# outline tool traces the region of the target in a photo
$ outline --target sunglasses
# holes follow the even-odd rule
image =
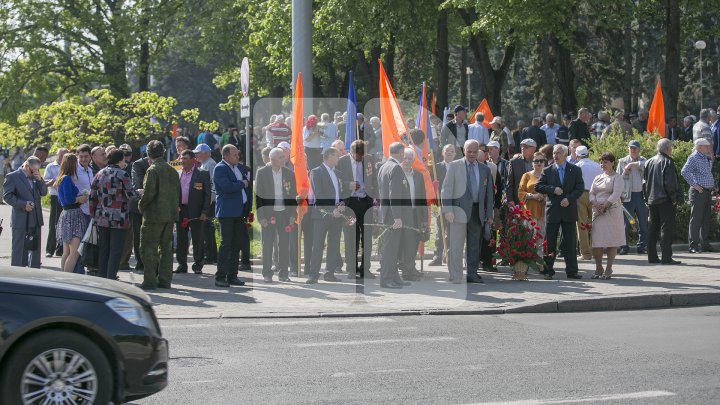
[[[533,163],[539,164],[543,164],[547,161],[545,160],[533,160]]]

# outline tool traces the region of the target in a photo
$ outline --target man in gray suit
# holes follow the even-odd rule
[[[467,140],[464,145],[465,157],[448,164],[447,171],[441,193],[444,214],[448,225],[448,237],[449,241],[448,264],[451,282],[458,284],[462,282],[462,257],[463,247],[467,239],[467,283],[483,283],[482,278],[478,274],[482,234],[485,223],[492,224],[493,220],[493,179],[489,167],[479,163],[478,158],[480,153],[478,141],[472,140]]]
[[[11,219],[12,235],[12,248],[11,265],[15,266],[40,268],[41,247],[40,238],[41,234],[40,229],[43,224],[43,219],[41,203],[41,197],[47,194],[47,187],[39,173],[41,162],[37,157],[30,156],[19,169],[6,176],[3,187],[3,197],[5,202],[13,207]],[[36,239],[35,249],[31,250],[26,249],[25,236],[34,233]]]

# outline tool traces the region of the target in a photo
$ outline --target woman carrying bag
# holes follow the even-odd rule
[[[59,170],[58,177],[53,186],[58,189],[58,200],[63,209],[58,220],[56,231],[57,238],[62,242],[63,248],[63,252],[61,260],[61,269],[65,272],[73,272],[77,261],[80,255],[78,249],[85,230],[85,219],[80,207],[88,198],[88,194],[80,194],[79,189],[75,185],[72,179],[76,176],[78,161],[76,154],[66,154],[64,158]]]

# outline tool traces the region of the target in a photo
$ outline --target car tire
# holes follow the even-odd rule
[[[109,362],[102,350],[89,339],[76,332],[60,330],[48,330],[29,337],[16,348],[8,359],[0,376],[0,404],[30,404],[39,403],[52,396],[72,396],[77,404],[107,404],[111,402],[113,387],[113,380]],[[24,392],[36,394],[29,397],[29,401],[24,399]],[[37,377],[31,381],[25,378],[26,373]],[[72,365],[76,366],[67,373],[67,369]],[[88,398],[74,397],[79,394]]]

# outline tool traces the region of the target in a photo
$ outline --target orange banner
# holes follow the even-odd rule
[[[383,152],[384,156],[389,157],[389,145],[395,142],[401,142],[401,136],[407,132],[407,128],[393,90],[385,71],[381,60],[378,60],[379,64],[379,92],[382,134]]]
[[[490,123],[494,117],[493,116],[488,103],[487,103],[486,99],[483,99],[478,106],[473,114],[469,117],[469,123],[472,124],[475,122],[475,114],[480,113],[484,113],[484,120],[482,124],[486,129],[491,127]]]
[[[655,131],[662,137],[666,137],[666,133],[664,104],[660,80],[657,81],[655,93],[649,112],[646,130],[649,134]]]
[[[295,176],[297,193],[301,200],[298,210],[297,223],[299,224],[307,210],[307,204],[306,200],[310,186],[310,183],[307,171],[307,166],[304,148],[303,133],[303,97],[302,74],[299,71],[295,85],[295,92],[293,100],[291,147],[290,160],[293,165]]]

